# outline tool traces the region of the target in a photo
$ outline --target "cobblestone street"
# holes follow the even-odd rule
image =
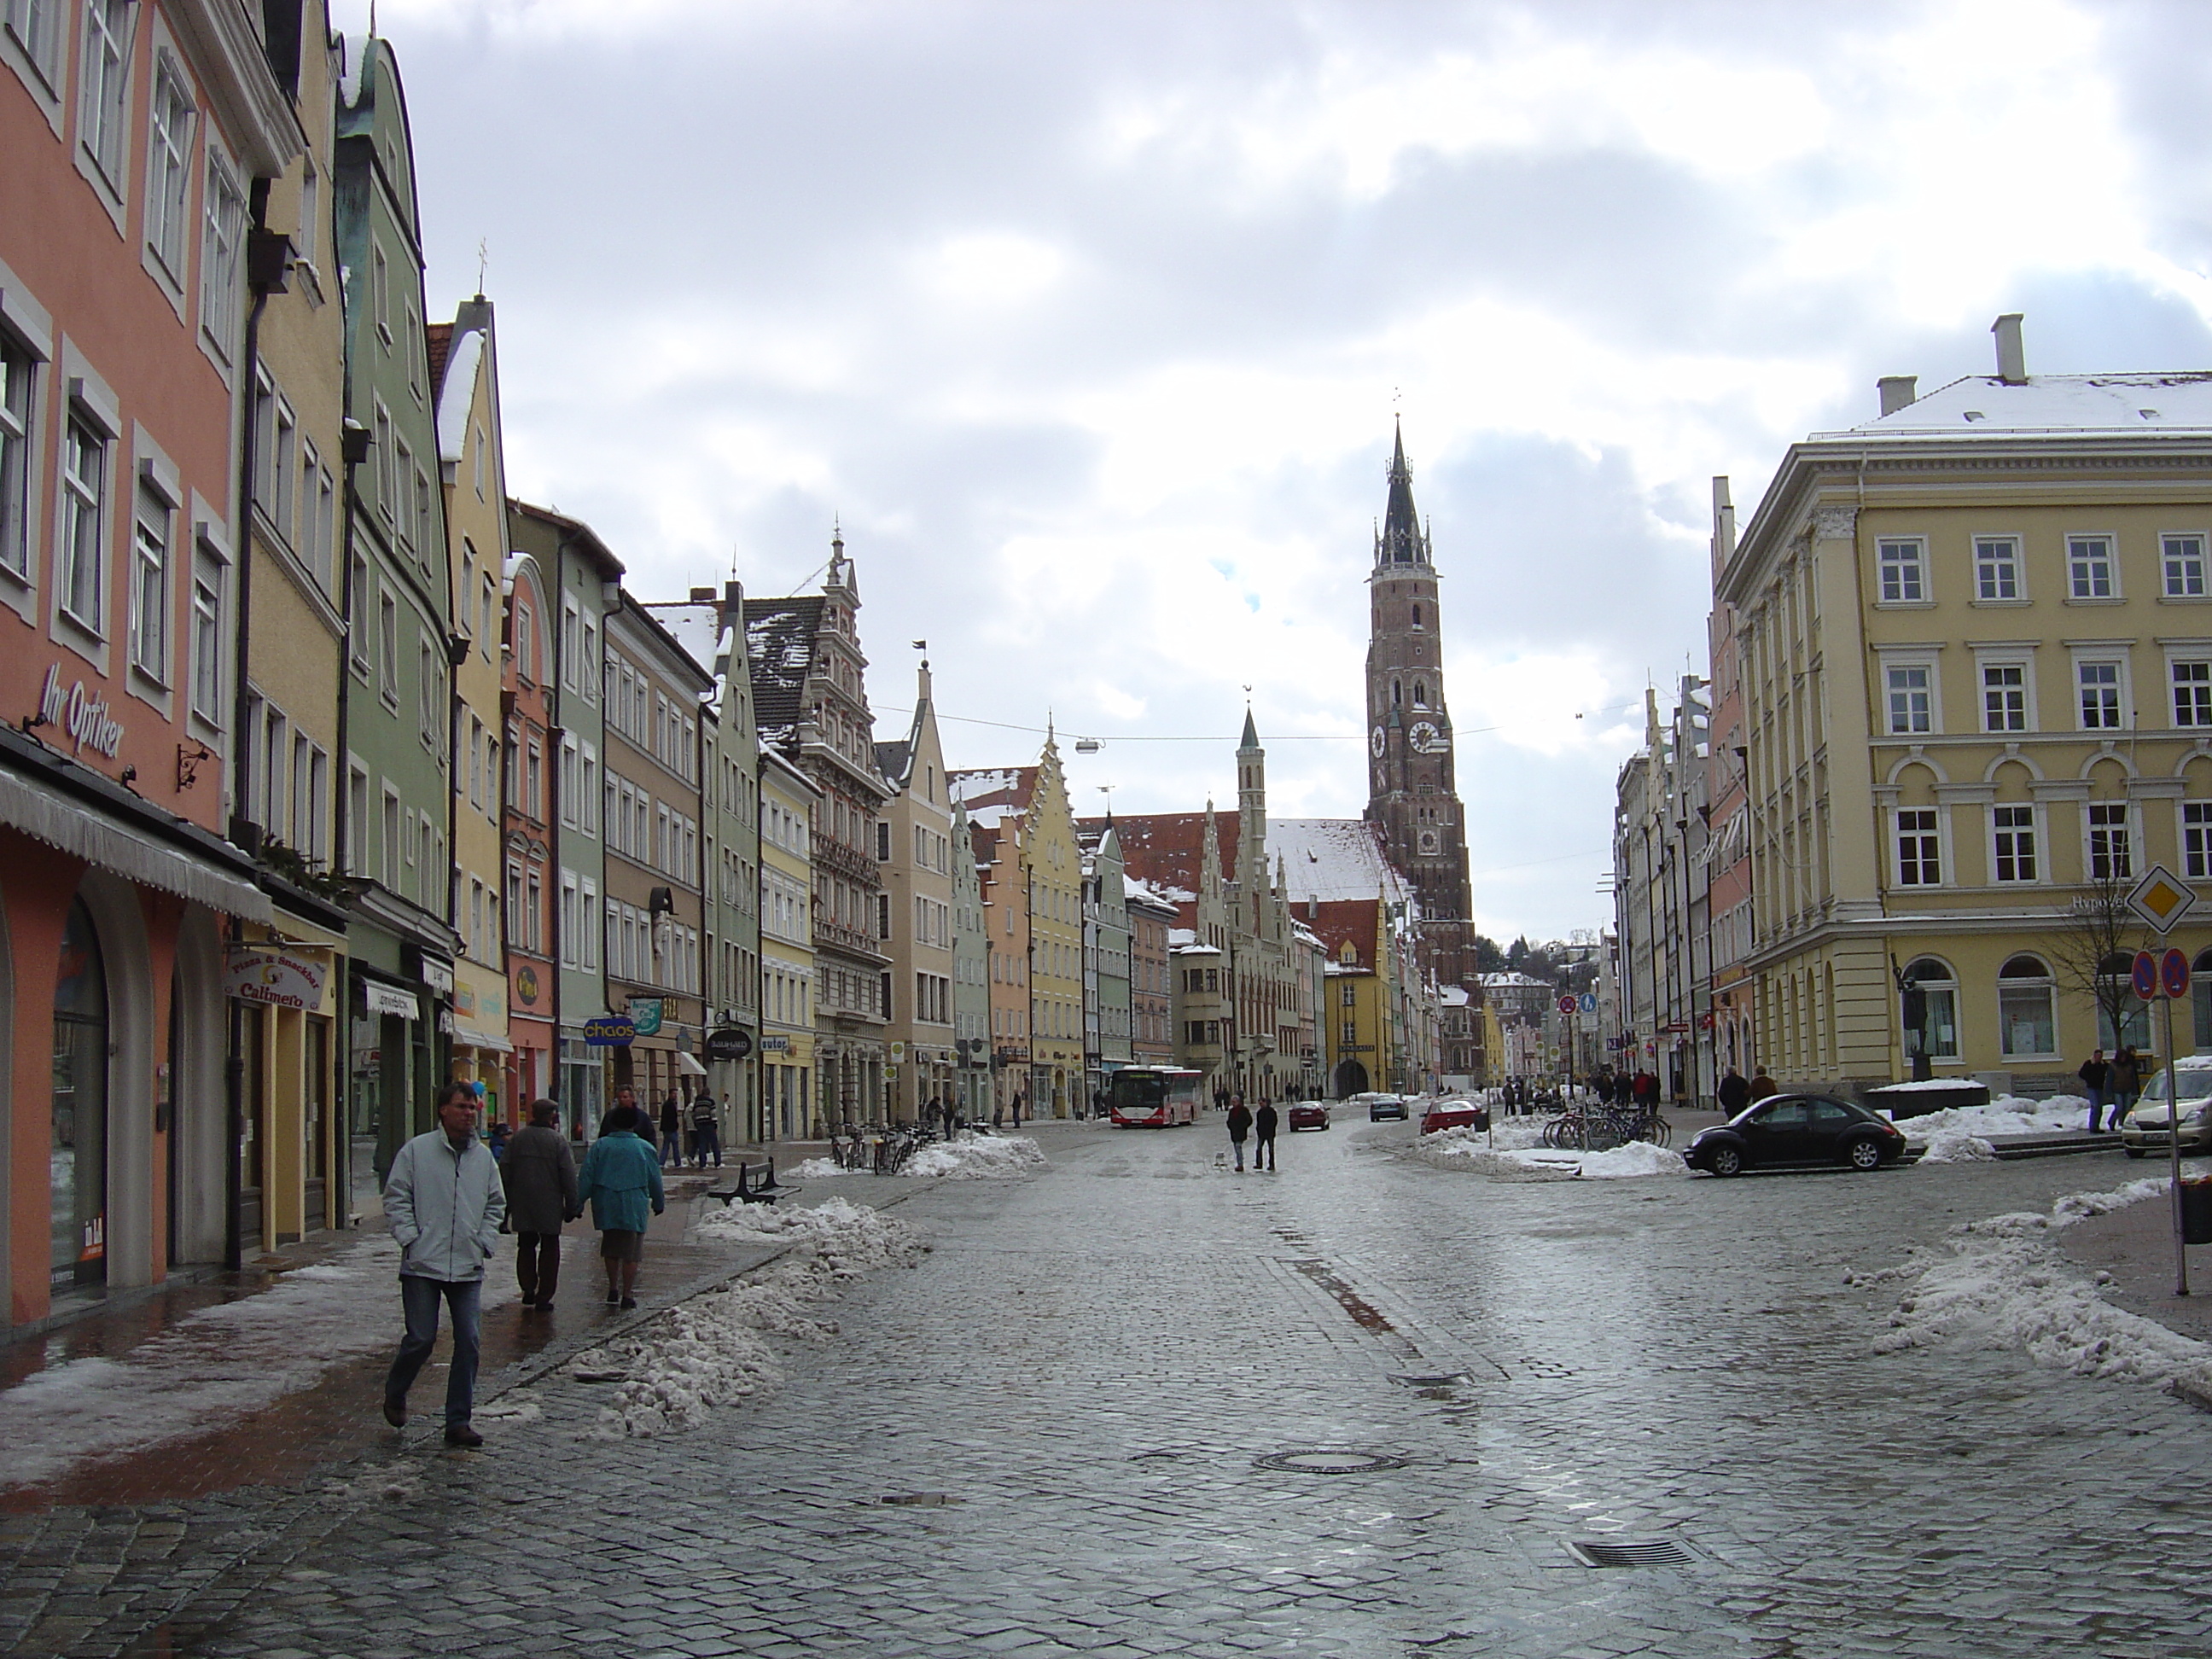
[[[826,1307],[842,1334],[791,1352],[785,1387],[689,1433],[618,1443],[588,1437],[606,1387],[552,1376],[505,1395],[480,1455],[446,1455],[421,1425],[297,1487],[9,1517],[3,1563],[10,1606],[40,1613],[15,1651],[191,1655],[894,1654],[1802,1655],[2179,1654],[2212,1651],[2212,1598],[2201,1570],[2202,1497],[2212,1423],[2150,1389],[2039,1370],[2021,1355],[1949,1350],[1871,1352],[1898,1291],[1847,1286],[1845,1268],[1881,1269],[1952,1224],[2121,1180],[2117,1156],[1741,1180],[1517,1182],[1432,1169],[1395,1156],[1411,1130],[1340,1119],[1334,1132],[1285,1138],[1277,1176],[1218,1170],[1218,1124],[1153,1134],[1045,1125],[1051,1169],[1024,1182],[946,1182],[911,1193],[896,1212],[934,1246],[919,1268],[877,1275]],[[1674,1545],[1678,1565],[1589,1566],[1575,1543]],[[866,1202],[889,1183],[826,1182]]]

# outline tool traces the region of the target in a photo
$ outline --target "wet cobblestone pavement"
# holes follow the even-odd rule
[[[483,1454],[447,1454],[417,1428],[291,1486],[251,1486],[185,1503],[52,1509],[0,1518],[0,1644],[20,1652],[216,1656],[993,1654],[1458,1656],[2172,1655],[2212,1652],[2212,1600],[2200,1540],[2212,1421],[2144,1388],[2065,1377],[2009,1353],[1869,1350],[1897,1292],[1848,1287],[1845,1268],[1884,1268],[1950,1224],[2122,1180],[2118,1157],[1720,1182],[1504,1182],[1393,1158],[1411,1131],[1355,1124],[1285,1139],[1279,1176],[1217,1170],[1214,1126],[1151,1135],[1046,1125],[1052,1170],[1023,1182],[945,1183],[910,1194],[897,1212],[935,1246],[919,1267],[878,1275],[827,1307],[842,1334],[791,1353],[785,1387],[685,1435],[617,1443],[588,1438],[605,1388],[550,1376],[509,1393],[540,1414],[489,1422]],[[1673,1545],[1675,1565],[1587,1566],[1573,1544]],[[889,1184],[838,1183],[864,1202]]]

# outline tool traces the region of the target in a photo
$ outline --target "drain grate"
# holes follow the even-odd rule
[[[1254,1460],[1256,1467],[1303,1473],[1326,1474],[1346,1474],[1407,1468],[1407,1460],[1402,1456],[1350,1448],[1300,1448],[1265,1455]]]
[[[951,1494],[940,1492],[917,1492],[882,1496],[878,1501],[880,1504],[890,1506],[930,1507],[948,1506],[960,1503],[960,1499]]]
[[[1454,1372],[1446,1374],[1429,1375],[1390,1374],[1389,1380],[1395,1384],[1410,1389],[1419,1389],[1452,1388],[1468,1383],[1470,1380],[1466,1372]]]
[[[1583,1565],[1595,1568],[1626,1568],[1689,1565],[1696,1559],[1680,1544],[1664,1540],[1633,1542],[1571,1540],[1566,1547]]]

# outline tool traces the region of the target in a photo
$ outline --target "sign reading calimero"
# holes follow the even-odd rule
[[[264,946],[233,947],[228,953],[224,987],[226,995],[249,1002],[295,1010],[310,1010],[320,1006],[325,969],[324,965],[276,948]]]

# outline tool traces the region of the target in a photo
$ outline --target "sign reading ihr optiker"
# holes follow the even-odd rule
[[[43,722],[67,732],[79,750],[88,747],[112,759],[117,755],[125,732],[124,725],[112,718],[108,703],[95,692],[88,692],[81,680],[64,691],[59,680],[60,665],[51,665],[40,691],[40,714]]]

